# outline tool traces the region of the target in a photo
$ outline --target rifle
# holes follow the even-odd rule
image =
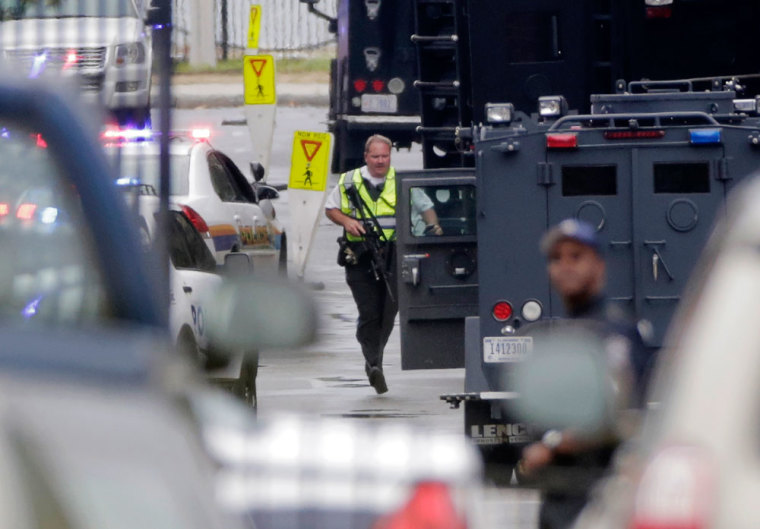
[[[389,242],[386,238],[375,215],[366,206],[364,202],[361,198],[355,186],[352,186],[346,189],[347,195],[353,206],[359,213],[360,220],[364,228],[365,233],[361,242],[364,248],[371,257],[371,267],[376,280],[382,279],[385,284],[389,296],[391,301],[395,301],[387,271],[391,254],[389,246],[383,246],[383,242],[387,243]]]

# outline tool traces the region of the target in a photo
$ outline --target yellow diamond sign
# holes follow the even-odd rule
[[[275,69],[274,58],[270,55],[246,55],[243,60],[244,76],[244,99],[246,104],[276,104],[275,79]]]

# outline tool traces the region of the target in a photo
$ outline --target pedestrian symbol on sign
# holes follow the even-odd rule
[[[272,57],[267,55],[261,55],[259,56],[245,56],[244,63],[245,99],[246,104],[275,104],[274,62]]]
[[[295,188],[313,191],[322,191],[326,189],[326,184],[329,172],[330,138],[329,133],[321,133],[301,131],[297,131],[294,137],[291,165],[291,172],[289,184],[289,188]]]
[[[321,142],[310,140],[300,139],[301,145],[307,161],[306,170],[304,174],[304,185],[312,186],[312,182],[311,178],[312,174],[310,167],[311,167],[311,162],[314,158],[322,144]]]
[[[250,59],[249,62],[256,76],[257,82],[257,97],[265,97],[264,89],[261,83],[261,76],[266,65],[266,60],[262,59]]]

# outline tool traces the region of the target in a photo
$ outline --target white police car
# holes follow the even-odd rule
[[[188,209],[170,203],[166,244],[170,260],[169,277],[169,332],[179,351],[197,361],[206,372],[210,380],[231,390],[252,406],[256,406],[256,389],[255,382],[258,366],[258,356],[250,352],[246,357],[242,353],[231,356],[214,351],[206,331],[206,320],[210,302],[224,281],[222,274],[226,271],[224,266],[218,265],[208,245],[210,239],[199,232],[191,221],[187,213]],[[134,184],[130,181],[120,180],[116,182],[124,192],[130,207],[136,211],[142,241],[147,250],[154,239],[156,231],[156,214],[159,208],[159,198],[151,185]]]
[[[170,144],[171,200],[182,208],[199,232],[208,233],[212,240],[217,263],[224,263],[225,256],[231,252],[244,252],[252,259],[256,275],[277,270],[284,275],[287,268],[287,252],[286,235],[269,201],[279,196],[276,190],[259,182],[252,186],[231,159],[223,153],[213,148],[208,139],[208,129],[199,129],[174,136]],[[104,134],[106,150],[113,158],[119,176],[159,188],[159,144],[151,139],[150,131],[107,130]],[[252,175],[260,179],[260,173]]]

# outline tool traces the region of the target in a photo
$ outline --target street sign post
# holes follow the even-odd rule
[[[288,251],[293,260],[293,265],[299,278],[303,278],[306,264],[325,199],[331,156],[332,134],[320,132],[295,131],[292,148],[291,169],[288,187],[290,195],[290,204],[292,214],[289,241],[291,246]]]

